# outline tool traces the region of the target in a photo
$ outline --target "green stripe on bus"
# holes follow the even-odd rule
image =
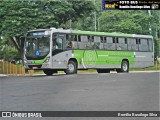
[[[105,65],[120,64],[121,64],[121,63],[123,59],[127,59],[129,62],[129,64],[134,64],[135,60],[134,59],[134,52],[120,51],[111,51],[95,50],[74,50],[74,55],[77,60],[78,60],[78,64],[82,64],[84,62],[86,64],[90,64]]]
[[[45,58],[41,60],[33,60],[31,61],[33,65],[34,64],[43,64],[45,62],[46,58]]]
[[[114,33],[100,32],[87,31],[73,30],[72,31],[73,34],[86,35],[93,35],[97,36],[95,35],[100,36],[112,36],[119,37],[117,36],[122,37],[133,37],[133,35],[131,34],[118,33]]]

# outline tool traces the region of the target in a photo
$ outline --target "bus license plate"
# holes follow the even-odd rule
[[[38,67],[32,67],[32,69],[38,69]]]

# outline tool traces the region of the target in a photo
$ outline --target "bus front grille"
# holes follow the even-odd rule
[[[35,67],[40,68],[43,66],[41,65],[28,65],[28,67],[32,69],[33,68]]]

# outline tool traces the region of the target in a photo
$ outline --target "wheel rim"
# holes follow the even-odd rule
[[[71,73],[72,72],[74,71],[74,65],[72,64],[68,64],[68,69]]]
[[[128,69],[128,65],[125,63],[123,63],[123,67],[122,65],[123,71],[127,71]]]

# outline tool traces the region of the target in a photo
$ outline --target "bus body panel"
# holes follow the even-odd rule
[[[65,50],[67,51],[63,51],[54,55],[53,57],[52,55],[52,68],[55,69],[66,69],[67,67],[67,66],[69,59],[73,57],[73,55],[72,50]]]
[[[135,62],[135,64],[131,65],[130,68],[144,68],[149,67],[154,65],[154,57],[153,52],[134,52]]]
[[[124,59],[129,61],[129,64],[134,64],[134,54],[133,52],[129,52],[125,51],[127,52],[118,51],[114,52],[116,51],[111,51],[95,50],[74,50],[74,52],[73,52],[75,57],[78,61],[78,65],[82,66],[77,68],[88,68],[86,69],[91,68],[119,68],[121,67],[121,63]]]

